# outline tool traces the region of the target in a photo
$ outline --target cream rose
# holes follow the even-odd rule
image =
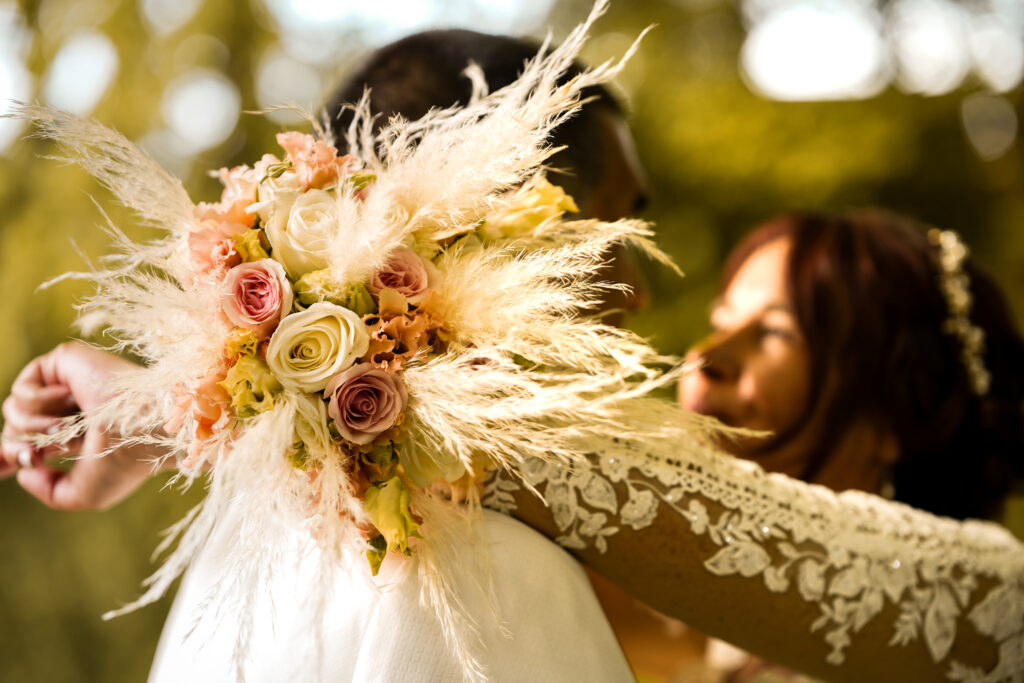
[[[273,250],[273,257],[283,265],[291,279],[296,280],[306,273],[326,268],[329,264],[326,255],[330,237],[338,228],[339,216],[335,199],[327,192],[320,190],[311,190],[297,197],[287,210],[280,202],[266,225],[266,233]]]
[[[309,392],[321,392],[333,377],[346,369],[367,351],[369,340],[365,326],[359,316],[350,310],[327,302],[315,303],[304,311],[285,317],[272,335],[267,349],[266,362],[275,376],[286,388]]]

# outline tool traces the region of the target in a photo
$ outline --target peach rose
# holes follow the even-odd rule
[[[225,379],[226,368],[219,366],[207,374],[191,392],[180,389],[174,389],[178,401],[165,422],[165,429],[171,433],[176,433],[182,428],[187,417],[192,417],[192,432],[187,454],[181,464],[184,468],[194,467],[201,457],[203,445],[212,435],[228,426],[233,417],[230,407],[231,397],[219,383]]]
[[[229,270],[224,282],[224,292],[221,298],[221,307],[228,319],[237,326],[251,330],[261,337],[269,337],[282,318],[290,312],[293,298],[291,287],[283,267],[273,259],[262,259],[241,264]]]
[[[257,182],[259,178],[257,171],[246,166],[238,166],[230,169],[226,168],[219,169],[218,174],[224,186],[220,201],[216,203],[201,202],[196,206],[195,215],[199,221],[213,220],[219,222],[239,223],[249,227],[253,225],[255,214],[246,210],[257,201]]]
[[[336,148],[316,139],[313,135],[290,131],[277,134],[276,139],[279,145],[287,152],[303,189],[327,187],[334,184],[342,177],[358,167],[358,163],[353,156],[339,156]]]
[[[342,437],[357,445],[366,445],[382,433],[394,426],[406,407],[407,391],[400,379],[396,376],[367,363],[360,363],[337,375],[329,382],[323,393],[329,399],[328,412]]]
[[[254,224],[255,215],[246,211],[250,203],[238,202],[232,204],[212,203],[200,202],[196,207],[194,215],[201,222],[211,221],[218,223],[237,223],[250,228]]]
[[[225,270],[241,263],[241,257],[235,249],[235,242],[232,238],[245,232],[248,228],[243,224],[231,222],[220,222],[213,220],[204,220],[198,229],[188,234],[188,246],[191,264],[195,272],[200,274],[218,270]]]

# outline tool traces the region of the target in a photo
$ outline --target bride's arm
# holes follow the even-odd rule
[[[491,485],[485,503],[511,513],[565,545],[580,559],[645,602],[709,634],[723,638],[768,659],[828,680],[1000,680],[1024,675],[1024,549],[1001,527],[978,522],[956,523],[858,492],[841,494],[776,475],[694,443],[654,452],[637,452],[637,446],[621,440],[592,456],[592,466],[573,471],[542,463],[525,467],[525,478],[547,500],[547,506],[513,482],[501,479]]]

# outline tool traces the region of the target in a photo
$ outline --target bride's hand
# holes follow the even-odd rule
[[[18,482],[25,490],[51,508],[64,510],[101,509],[114,505],[138,487],[152,472],[151,455],[144,446],[122,447],[102,457],[96,457],[108,447],[111,434],[92,427],[79,439],[62,447],[52,446],[40,449],[24,439],[29,436],[55,430],[62,417],[97,406],[109,397],[109,380],[115,373],[133,367],[129,361],[79,343],[65,343],[30,362],[17,377],[3,406],[4,423],[0,464],[0,476],[7,476],[16,470]],[[67,471],[45,464],[49,459],[68,452],[77,453],[78,458]]]

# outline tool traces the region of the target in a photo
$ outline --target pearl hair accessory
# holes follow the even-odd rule
[[[957,337],[961,346],[961,356],[973,393],[982,397],[990,390],[991,375],[985,366],[982,357],[985,347],[984,330],[970,322],[969,314],[972,304],[972,298],[969,287],[970,283],[968,276],[963,269],[963,262],[969,251],[955,231],[933,228],[928,231],[928,240],[938,248],[937,263],[940,268],[940,288],[949,310],[949,316],[943,323],[944,331]]]

